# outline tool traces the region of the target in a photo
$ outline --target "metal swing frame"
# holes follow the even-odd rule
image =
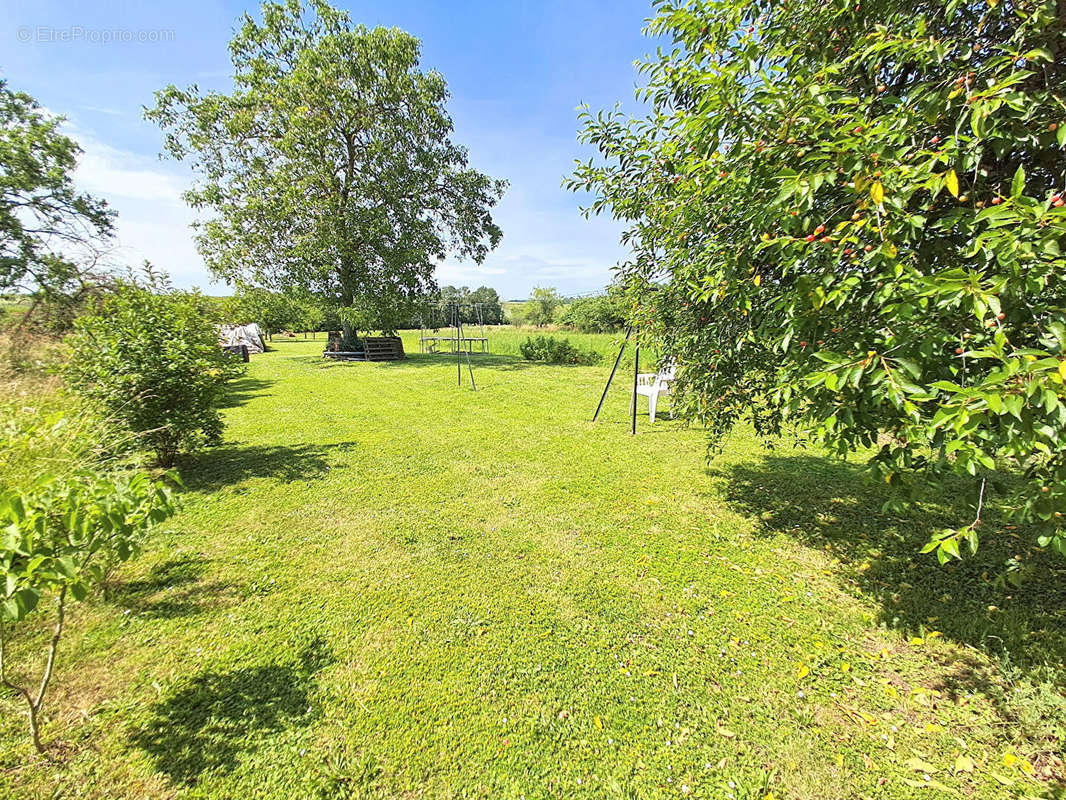
[[[489,342],[484,329],[482,303],[461,304],[457,302],[449,302],[446,307],[425,307],[431,313],[437,310],[444,311],[447,327],[456,327],[456,337],[430,335],[426,334],[442,327],[433,324],[434,320],[430,317],[430,324],[427,328],[425,311],[420,317],[420,334],[419,341],[420,353],[439,353],[439,344],[447,342],[450,353],[465,350],[468,355],[486,355],[490,353]],[[480,337],[467,336],[460,332],[460,328],[465,332],[465,327],[455,325],[457,315],[461,317],[459,310],[462,305],[468,305],[474,309],[478,322]],[[480,348],[474,349],[476,343]]]
[[[591,421],[595,422],[602,408],[629,340],[633,331],[632,324],[626,328],[625,336],[620,347],[602,394]],[[635,339],[634,345],[635,349],[631,405],[631,421],[630,432],[634,436],[636,432],[637,406],[637,388],[638,384],[640,344],[639,335]]]

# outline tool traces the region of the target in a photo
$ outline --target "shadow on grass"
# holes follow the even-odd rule
[[[284,661],[217,672],[204,672],[192,678],[184,687],[152,707],[150,719],[131,741],[152,758],[157,769],[165,773],[177,784],[193,786],[207,773],[229,773],[236,767],[241,754],[255,750],[265,735],[312,723],[316,715],[310,707],[316,673],[333,661],[322,639],[316,638],[307,644],[290,664]]]
[[[408,353],[403,360],[374,362],[356,361],[343,361],[323,358],[318,356],[307,356],[300,359],[309,365],[321,369],[339,369],[371,365],[392,368],[407,368],[442,367],[456,369],[456,354]],[[607,375],[610,368],[611,360],[605,356],[598,364],[552,364],[541,362],[530,361],[519,355],[507,354],[480,354],[476,353],[470,356],[470,363],[476,376],[478,369],[485,368],[495,371],[512,371],[543,367],[561,368],[584,367],[602,367],[606,364]],[[460,363],[465,376],[468,372],[467,357],[464,353]],[[632,360],[629,358],[629,369],[632,370]]]
[[[354,441],[326,445],[314,445],[306,444],[294,446],[275,445],[251,446],[226,445],[209,448],[180,458],[178,463],[183,481],[189,491],[208,492],[255,477],[268,478],[283,482],[305,481],[323,478],[331,469],[330,452],[348,452],[358,445]]]
[[[118,584],[110,588],[107,594],[108,599],[128,609],[138,616],[160,619],[190,616],[199,613],[219,599],[230,588],[222,582],[203,583],[201,579],[207,568],[207,560],[201,555],[189,555],[156,564],[144,578]]]
[[[332,369],[371,365],[392,368],[433,367],[445,367],[456,368],[456,358],[454,354],[409,353],[403,360],[374,362],[354,361],[341,361],[316,357],[308,357],[307,362],[322,369]],[[525,360],[522,356],[499,354],[475,354],[470,357],[470,364],[473,368],[476,376],[478,369],[483,368],[506,371],[524,369],[537,366],[547,366]],[[468,369],[466,355],[461,360],[462,369],[465,375]]]
[[[220,408],[233,408],[244,404],[257,397],[267,394],[266,390],[273,385],[273,381],[244,376],[229,383],[224,402],[220,404]]]
[[[1002,520],[986,512],[978,554],[940,566],[933,556],[918,553],[933,531],[945,527],[957,527],[973,518],[966,485],[960,482],[946,488],[941,505],[916,507],[901,518],[881,511],[886,495],[867,481],[861,467],[824,458],[775,455],[758,462],[735,465],[711,472],[728,480],[728,499],[741,513],[759,518],[759,530],[768,534],[784,534],[830,553],[844,563],[848,582],[880,603],[884,624],[914,634],[933,629],[958,642],[982,650],[997,658],[1005,668],[1032,669],[1045,666],[1062,675],[1066,658],[1066,566],[1050,554],[1031,555],[1034,572],[1020,589],[997,586],[994,580],[1010,557],[1027,552],[1034,542],[1028,532],[1005,530]]]
[[[163,589],[182,586],[197,582],[207,569],[207,560],[201,555],[188,555],[155,564],[144,578],[123,584],[123,593],[132,596],[150,594]]]
[[[490,354],[474,354],[469,357],[469,361],[476,375],[478,368],[485,368],[504,371],[526,369],[538,365],[517,355],[505,354]],[[445,366],[455,370],[457,361],[455,353],[410,353],[404,361],[386,362],[389,366],[434,367]],[[461,364],[464,375],[468,372],[467,357],[464,353],[461,358]]]

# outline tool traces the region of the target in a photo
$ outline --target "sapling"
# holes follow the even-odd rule
[[[25,490],[9,490],[0,494],[0,568],[4,579],[0,616],[0,683],[26,701],[31,739],[38,752],[45,751],[40,736],[40,716],[53,674],[65,623],[67,602],[85,600],[93,586],[101,583],[111,565],[127,560],[138,553],[147,531],[170,516],[176,508],[172,493],[165,483],[142,474],[116,476],[84,471],[62,476],[43,476]],[[48,641],[44,667],[34,690],[26,679],[19,682],[11,675],[8,663],[12,639],[47,597],[52,599],[57,613],[52,634]]]

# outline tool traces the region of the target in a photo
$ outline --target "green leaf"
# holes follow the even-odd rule
[[[1023,192],[1025,187],[1026,175],[1023,165],[1020,163],[1014,175],[1011,186],[1011,194],[1012,198],[1018,198]]]
[[[59,572],[66,577],[72,579],[77,576],[77,569],[74,559],[69,556],[59,558],[55,561],[55,565],[58,571]]]
[[[2,608],[5,617],[11,620],[18,621],[34,610],[38,604],[40,597],[39,591],[27,587],[19,590],[11,597],[4,601]]]
[[[1022,411],[1024,402],[1022,396],[1013,393],[1002,398],[1004,406],[1008,412],[1019,420],[1022,420]]]
[[[4,601],[0,606],[0,614],[2,614],[3,618],[8,620],[17,621],[21,619],[20,607],[13,597]]]
[[[895,358],[896,362],[906,370],[915,380],[920,380],[922,372],[920,366],[912,360],[904,358]]]
[[[962,387],[950,381],[940,380],[931,384],[931,388],[939,389],[946,392],[957,393],[962,391]]]

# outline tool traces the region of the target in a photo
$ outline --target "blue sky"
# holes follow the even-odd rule
[[[651,12],[649,0],[587,0],[583,2],[430,2],[426,0],[351,0],[341,3],[358,23],[401,27],[423,40],[423,67],[439,69],[448,81],[457,140],[469,147],[472,165],[512,184],[496,215],[505,239],[482,265],[449,261],[437,269],[441,284],[492,285],[506,298],[525,297],[534,286],[555,286],[566,293],[588,292],[606,285],[611,267],[625,253],[618,241],[620,226],[608,218],[585,220],[578,211],[583,197],[563,190],[561,182],[576,158],[591,154],[576,142],[576,106],[636,108],[632,90],[638,78],[632,63],[654,47],[639,31]],[[146,258],[170,273],[178,286],[199,286],[217,294],[228,290],[212,282],[194,247],[188,226],[193,217],[179,197],[192,178],[182,164],[160,159],[160,130],[141,119],[142,106],[151,104],[154,91],[170,83],[225,90],[231,85],[227,45],[240,12],[258,10],[258,2],[218,2],[211,0],[170,3],[0,0],[0,74],[12,88],[29,92],[48,108],[69,118],[68,130],[86,150],[77,176],[80,187],[108,200],[119,213],[119,259],[133,265]]]

